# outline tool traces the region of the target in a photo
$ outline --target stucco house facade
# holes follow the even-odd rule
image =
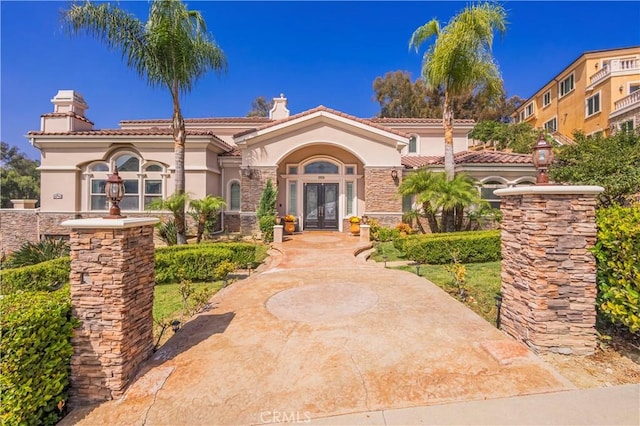
[[[287,108],[287,99],[282,95],[276,99],[268,117],[222,117],[186,119],[187,134],[185,160],[186,188],[193,198],[201,198],[208,194],[222,197],[227,203],[220,226],[226,231],[250,234],[257,229],[256,210],[266,181],[270,178],[278,189],[277,209],[280,215],[291,214],[297,217],[299,230],[324,230],[347,231],[349,217],[366,215],[390,226],[400,223],[404,210],[411,208],[411,200],[400,197],[396,190],[406,174],[423,167],[440,171],[443,167],[443,127],[440,119],[360,118],[321,106],[292,115]],[[71,90],[61,90],[52,100],[54,112],[42,114],[40,130],[28,133],[31,143],[41,151],[42,180],[38,236],[65,234],[56,224],[68,218],[102,216],[108,209],[104,191],[105,182],[116,166],[125,183],[126,194],[120,206],[127,216],[147,215],[146,206],[154,199],[171,195],[174,187],[174,144],[169,120],[122,120],[118,129],[96,129],[86,114],[88,106],[81,94]],[[468,134],[474,124],[472,120],[457,120],[454,127],[454,151],[456,155],[456,171],[467,173],[478,181],[478,188],[489,200],[495,188],[532,183],[536,180],[530,156],[497,152],[474,152],[468,150]]]

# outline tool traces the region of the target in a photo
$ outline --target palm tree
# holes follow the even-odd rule
[[[430,229],[432,233],[440,232],[436,217],[436,212],[431,203],[432,191],[435,187],[435,183],[438,175],[423,168],[404,177],[398,189],[399,193],[404,196],[409,196],[416,195],[418,201],[422,207],[422,214],[426,217]]]
[[[472,205],[477,205],[482,202],[473,179],[463,174],[456,174],[452,180],[448,180],[441,174],[439,174],[440,179],[436,180],[435,187],[432,191],[433,195],[431,201],[436,208],[440,210],[442,214],[441,225],[441,231],[445,232],[462,231],[464,220],[464,209]]]
[[[217,215],[227,203],[221,198],[208,195],[202,199],[190,201],[189,215],[197,222],[197,235],[196,242],[199,244],[206,229],[208,234],[212,232],[217,220]]]
[[[209,72],[226,70],[227,65],[225,55],[206,30],[206,24],[201,14],[197,11],[188,10],[185,4],[178,0],[154,0],[151,5],[147,22],[143,22],[134,15],[108,3],[94,4],[88,1],[72,4],[62,15],[63,22],[70,33],[75,35],[83,33],[97,38],[105,43],[108,48],[121,51],[122,55],[128,66],[134,70],[153,87],[164,87],[169,90],[173,103],[172,127],[173,131],[175,156],[175,192],[180,194],[185,192],[185,178],[184,163],[186,132],[180,104],[180,95],[191,91],[197,81]],[[186,235],[185,210],[177,211],[176,221],[178,236],[178,244],[186,244]]]
[[[454,97],[467,94],[474,90],[482,91],[490,98],[497,98],[502,92],[502,82],[498,68],[491,54],[494,31],[504,33],[506,29],[506,13],[503,7],[495,3],[484,3],[468,6],[460,13],[452,18],[446,26],[442,27],[437,19],[433,19],[415,30],[409,42],[409,47],[415,47],[416,51],[428,39],[435,36],[435,41],[424,54],[422,64],[422,76],[429,88],[440,88],[444,91],[443,124],[445,135],[445,173],[448,180],[453,179],[454,173],[453,140],[453,109],[452,102]]]

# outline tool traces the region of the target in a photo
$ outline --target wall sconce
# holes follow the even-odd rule
[[[108,177],[105,187],[105,192],[106,198],[111,202],[111,207],[109,211],[109,215],[103,217],[106,219],[118,219],[126,217],[120,215],[119,203],[124,196],[125,193],[124,180],[118,175],[117,166],[114,169],[114,173]]]
[[[253,171],[250,166],[245,167],[247,168],[242,168],[241,171],[242,176],[251,179],[253,178]]]
[[[394,182],[397,184],[398,180],[398,174],[397,170],[393,169],[391,172],[391,176]]]
[[[619,91],[622,95],[624,89],[623,85],[620,85],[619,87]]]
[[[536,183],[538,185],[544,185],[549,183],[547,172],[548,168],[552,162],[553,156],[552,146],[546,141],[542,132],[541,133],[538,142],[534,145],[533,152],[533,162],[538,172]]]

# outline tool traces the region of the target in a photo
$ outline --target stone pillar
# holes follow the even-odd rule
[[[365,192],[365,210],[363,214],[368,216],[371,219],[375,219],[382,225],[392,227],[401,222],[402,218],[402,197],[398,197],[398,188],[402,180],[402,167],[372,167],[364,166]]]
[[[596,317],[596,269],[595,260],[589,250],[595,243],[597,230],[595,220],[596,197],[604,188],[593,186],[561,186],[550,185],[509,188],[494,191],[502,198],[501,209],[503,214],[502,229],[502,284],[501,329],[537,352],[556,352],[566,354],[586,355],[593,353],[596,345],[595,321]]]
[[[283,230],[284,226],[282,225],[274,225],[274,229],[273,233],[274,243],[282,243],[283,241]]]
[[[241,203],[240,226],[240,230],[243,235],[248,235],[258,230],[258,223],[256,213],[264,188],[268,179],[271,178],[273,185],[277,188],[277,167],[252,167],[251,172],[246,175],[242,175],[241,182]]]
[[[81,323],[72,340],[74,352],[71,362],[71,378],[70,401],[72,407],[121,397],[141,363],[153,353],[153,319],[152,314],[155,278],[154,263],[153,225],[159,221],[155,218],[125,218],[120,219],[82,219],[65,221],[62,225],[71,228],[71,271],[70,275],[72,310],[73,314]]]
[[[362,242],[370,242],[370,225],[360,225],[360,236],[359,241]]]

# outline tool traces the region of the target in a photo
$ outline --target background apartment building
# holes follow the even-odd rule
[[[561,143],[569,142],[575,130],[580,130],[589,135],[600,133],[607,135],[619,129],[640,127],[640,46],[585,52],[522,104],[511,117],[517,122],[528,122],[536,128],[548,130]]]

